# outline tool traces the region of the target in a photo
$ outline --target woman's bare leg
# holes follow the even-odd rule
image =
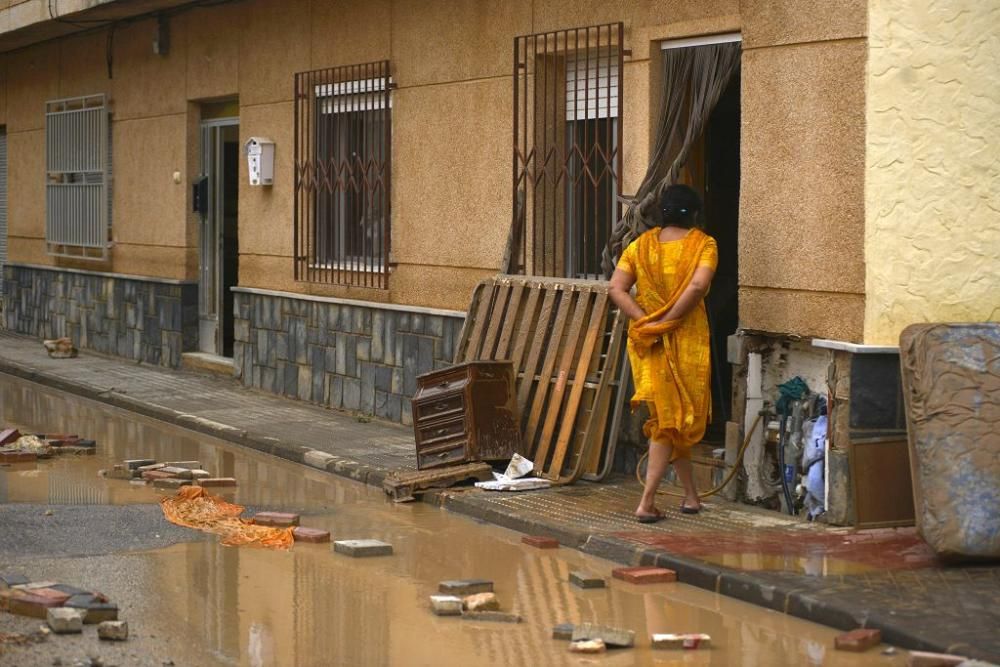
[[[657,442],[650,440],[648,448],[648,456],[645,488],[638,507],[635,512],[637,516],[646,516],[658,514],[655,504],[656,492],[669,464],[672,449],[672,445]]]
[[[687,458],[677,458],[673,463],[676,473],[682,484],[686,495],[682,505],[694,509],[699,509],[701,505],[693,478],[693,470],[691,461]]]

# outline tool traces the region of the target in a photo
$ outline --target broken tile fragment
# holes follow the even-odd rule
[[[168,474],[175,478],[184,479],[192,479],[192,474],[191,469],[168,465],[159,469],[159,472]]]
[[[198,480],[202,479],[211,478],[214,476],[209,471],[201,469],[191,469],[190,471],[192,479]]]
[[[141,473],[156,470],[166,467],[166,464],[153,462],[147,465],[142,465],[135,468]]]
[[[462,599],[456,596],[446,595],[431,595],[430,600],[432,611],[439,616],[457,616],[462,614],[463,608],[463,603]]]
[[[439,582],[439,592],[445,594],[463,596],[472,595],[478,593],[494,592],[494,585],[492,581],[480,579],[470,579],[466,580],[450,580]]]
[[[463,598],[463,609],[470,611],[499,611],[500,607],[499,602],[494,592],[485,592],[467,596]]]
[[[579,571],[574,571],[569,574],[569,579],[570,583],[580,588],[587,589],[605,588],[606,583],[604,579],[588,573]]]
[[[153,469],[149,467],[156,464],[156,459],[131,459],[122,461],[122,464],[131,470],[144,469]]]
[[[81,595],[72,597],[63,605],[68,608],[82,609],[85,613],[84,620],[84,624],[93,624],[111,620],[117,620],[118,616],[118,608],[116,604],[108,602],[102,596],[90,595]]]
[[[92,449],[96,448],[96,441],[92,439],[86,439],[82,438],[76,441],[76,446],[84,448]]]
[[[237,486],[237,482],[235,478],[228,477],[222,478],[214,478],[211,477],[207,478],[196,479],[196,484],[206,488],[225,487],[233,487]]]
[[[639,566],[641,567],[627,567],[617,568],[612,571],[612,576],[616,579],[635,584],[652,584],[676,582],[677,579],[675,571],[664,568]]]
[[[254,515],[253,520],[255,524],[264,526],[281,527],[290,527],[299,525],[300,518],[298,514],[291,513],[271,512],[260,512]]]
[[[165,466],[172,467],[183,468],[191,470],[196,469],[200,469],[203,467],[199,461],[188,460],[190,461],[175,461],[165,462]]]
[[[7,588],[27,584],[31,581],[26,577],[22,575],[14,573],[2,573],[0,576],[0,590]]]
[[[293,529],[293,537],[295,542],[322,543],[329,542],[331,538],[329,531],[306,527],[298,526]]]
[[[558,640],[563,640],[567,641],[572,640],[572,636],[575,628],[574,624],[570,623],[561,623],[563,624],[558,624],[553,627],[552,638]]]
[[[523,536],[521,542],[527,545],[542,549],[554,549],[560,546],[558,540],[545,536]]]
[[[634,646],[634,631],[589,623],[583,623],[575,626],[572,636],[572,641],[576,642],[584,640],[600,640],[608,646],[625,648]]]
[[[908,667],[955,667],[967,661],[968,658],[952,654],[916,651],[910,651],[908,658]]]
[[[136,472],[135,470],[129,468],[124,464],[115,464],[110,470],[106,471],[105,476],[110,479],[129,480],[133,478]]]
[[[67,445],[53,449],[54,452],[61,455],[96,455],[96,449],[92,447],[86,447],[75,445],[71,446]]]
[[[12,443],[18,440],[21,436],[20,432],[14,428],[8,428],[0,431],[0,446]]]
[[[160,479],[170,479],[173,477],[169,473],[165,473],[160,470],[149,470],[141,473],[141,478],[147,481],[151,482]]]
[[[881,633],[879,629],[859,628],[835,637],[834,644],[836,650],[856,652],[862,652],[881,643]]]
[[[569,645],[569,651],[574,653],[593,654],[602,653],[606,652],[607,648],[606,644],[600,639],[590,640],[572,641]]]
[[[710,635],[699,633],[684,633],[680,634],[664,633],[662,634],[653,634],[651,637],[651,644],[654,649],[682,649],[689,650],[701,648],[707,648],[710,644],[711,639]]]
[[[57,608],[51,608],[47,610],[46,620],[48,625],[54,633],[59,634],[81,633],[83,629],[83,622],[84,612],[78,609],[61,607]]]
[[[123,621],[103,621],[98,626],[98,637],[103,640],[118,641],[123,641],[127,640],[129,631],[127,622]]]
[[[491,622],[515,623],[519,623],[523,620],[520,615],[514,613],[504,612],[496,610],[490,610],[486,611],[462,611],[462,619],[465,620]]]
[[[366,539],[360,540],[343,540],[334,542],[334,551],[343,554],[354,557],[370,557],[377,556],[392,555],[393,549],[390,544],[378,540]]]

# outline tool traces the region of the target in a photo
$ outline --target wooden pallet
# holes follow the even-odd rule
[[[535,473],[556,483],[572,483],[586,473],[595,474],[607,467],[601,457],[608,438],[609,417],[614,416],[613,402],[624,340],[624,320],[610,300],[606,282],[502,275],[481,282],[475,290],[456,352],[455,363],[477,360],[510,360],[514,363],[517,400],[526,455],[535,462]]]
[[[466,464],[423,471],[395,471],[388,474],[383,482],[383,490],[395,502],[404,502],[414,500],[416,495],[425,492],[436,489],[446,488],[471,479],[478,481],[488,481],[493,480],[492,468],[489,464],[480,462]]]

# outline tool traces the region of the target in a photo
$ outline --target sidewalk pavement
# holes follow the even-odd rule
[[[523,532],[556,537],[563,544],[625,564],[659,565],[676,571],[680,581],[843,630],[861,626],[881,628],[885,642],[907,648],[958,653],[1000,662],[1000,566],[945,568],[911,529],[857,531],[804,522],[800,519],[711,498],[700,516],[680,515],[670,495],[661,501],[668,516],[664,522],[640,526],[631,518],[640,490],[635,480],[619,477],[600,484],[581,482],[576,485],[522,493],[496,493],[467,488],[444,490],[423,498],[457,512]],[[236,380],[184,371],[176,371],[81,352],[77,359],[49,359],[38,340],[0,331],[0,371],[135,412],[379,487],[390,470],[415,468],[412,430],[394,424],[361,420],[348,414],[243,388]]]

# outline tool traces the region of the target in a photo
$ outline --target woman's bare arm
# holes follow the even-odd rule
[[[629,273],[616,268],[610,280],[609,291],[609,295],[612,300],[626,316],[633,320],[637,320],[647,315],[631,295],[630,291],[635,282],[635,277]]]
[[[715,272],[712,268],[703,266],[697,268],[691,282],[674,305],[659,321],[667,321],[681,319],[693,310],[708,292]]]

